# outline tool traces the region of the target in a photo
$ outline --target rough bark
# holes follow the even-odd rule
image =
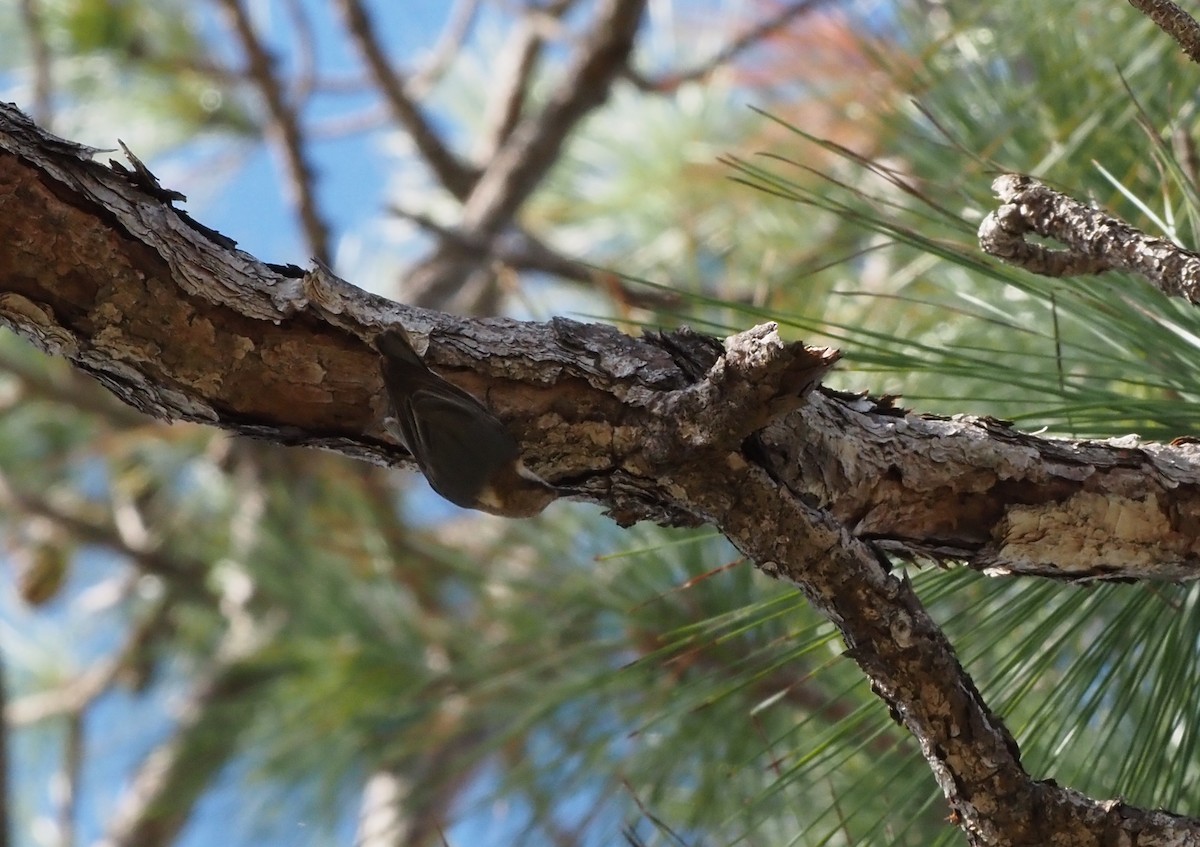
[[[520,440],[528,463],[545,478],[578,487],[624,523],[648,518],[670,524],[714,523],[768,575],[792,581],[837,625],[874,688],[918,740],[959,824],[974,844],[1200,844],[1200,821],[1091,799],[1026,774],[1013,739],[982,698],[906,580],[891,573],[881,552],[963,561],[975,567],[1064,579],[1191,577],[1200,533],[1200,452],[1192,445],[1141,445],[1131,441],[1075,443],[1030,437],[998,421],[909,415],[878,401],[827,391],[818,384],[837,352],[784,343],[770,324],[719,342],[686,332],[632,339],[608,327],[556,320],[543,324],[463,319],[407,307],[367,294],[327,272],[263,264],[180,213],[144,169],[114,169],[91,162],[91,151],[48,137],[12,109],[3,109],[0,123],[0,319],[53,353],[66,356],[133,406],[160,417],[198,421],[285,444],[320,447],[381,464],[403,463],[407,456],[382,430],[383,396],[370,338],[397,320],[429,346],[428,359],[441,373],[486,400]]]

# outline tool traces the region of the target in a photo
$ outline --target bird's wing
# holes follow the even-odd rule
[[[406,443],[434,489],[457,505],[472,506],[474,498],[500,466],[517,461],[519,449],[515,439],[494,415],[471,397],[434,389],[418,389],[409,396],[408,421],[400,420],[406,435]]]

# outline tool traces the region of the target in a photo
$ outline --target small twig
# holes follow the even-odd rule
[[[207,786],[239,749],[241,734],[261,702],[259,689],[276,672],[253,660],[275,634],[264,630],[245,643],[227,633],[207,667],[193,677],[194,683],[176,712],[178,717],[172,734],[147,755],[125,787],[108,822],[108,833],[97,842],[104,847],[138,847],[173,844]]]
[[[223,65],[207,57],[200,56],[178,55],[154,52],[153,46],[148,46],[148,53],[139,59],[143,67],[152,74],[165,75],[181,75],[189,73],[204,77],[224,86],[231,86],[246,82],[247,74],[240,70]]]
[[[380,767],[368,776],[362,788],[357,816],[358,821],[353,843],[358,847],[392,847],[413,842],[407,837],[411,827],[405,808],[405,801],[411,798],[413,791],[412,779],[398,769]]]
[[[678,308],[684,298],[675,290],[631,286],[616,273],[593,266],[564,254],[524,230],[512,231],[487,239],[441,224],[422,214],[393,206],[389,210],[424,230],[444,244],[474,258],[481,263],[496,261],[516,271],[534,272],[552,275],[562,280],[598,289],[622,306],[652,309]]]
[[[248,13],[240,0],[219,0],[240,42],[249,62],[249,74],[263,97],[269,114],[268,130],[284,160],[289,186],[294,198],[309,248],[313,256],[327,262],[331,259],[329,228],[321,216],[315,194],[315,172],[307,157],[298,114],[285,99],[282,86],[274,71],[274,60],[256,33]]]
[[[524,116],[488,162],[465,202],[460,229],[486,239],[508,228],[519,209],[557,160],[571,130],[606,99],[612,83],[628,62],[646,0],[603,0],[562,81],[539,113]],[[454,245],[443,243],[409,272],[405,280],[406,298],[412,303],[444,309],[487,313],[493,309],[496,287],[489,269]]]
[[[65,715],[82,714],[93,701],[108,691],[121,676],[123,671],[138,659],[139,655],[151,647],[154,638],[160,631],[173,605],[161,597],[152,610],[128,634],[120,648],[114,654],[94,660],[86,669],[76,676],[55,687],[28,694],[5,704],[3,711],[4,725],[12,727],[27,726]],[[124,585],[127,594],[132,591],[133,582]]]
[[[1190,184],[1191,191],[1200,192],[1200,157],[1195,139],[1190,131],[1182,126],[1177,126],[1172,132],[1171,140],[1175,156],[1179,163],[1181,171]]]
[[[1200,63],[1200,24],[1171,0],[1129,0],[1130,4],[1145,15],[1162,30],[1174,39],[1187,56],[1194,62]]]
[[[584,282],[591,280],[590,269],[585,265],[560,254],[525,233],[515,233],[510,236],[502,235],[488,238],[440,224],[428,216],[393,206],[390,210],[398,216],[408,220],[440,241],[482,261],[497,260],[517,270],[530,270],[553,274],[574,281]]]
[[[690,69],[668,73],[653,79],[640,74],[630,67],[627,73],[628,78],[641,90],[655,92],[671,92],[684,83],[704,78],[718,68],[734,60],[742,53],[784,28],[800,15],[818,8],[830,0],[801,0],[785,6],[773,15],[745,30],[707,60]]]
[[[477,173],[457,157],[445,144],[409,93],[405,80],[391,65],[374,29],[367,11],[359,0],[339,0],[339,5],[348,31],[363,57],[380,91],[388,103],[396,120],[407,130],[421,156],[437,177],[442,186],[456,198],[463,199],[470,193],[477,179]]]
[[[4,475],[0,472],[0,503],[4,508],[47,519],[68,532],[71,536],[80,540],[105,546],[129,558],[139,572],[157,575],[165,579],[175,588],[199,595],[208,595],[209,591],[203,584],[202,577],[207,568],[199,561],[178,559],[154,547],[143,549],[131,547],[112,523],[99,521],[80,512],[73,512],[42,497],[15,489]]]
[[[542,38],[537,28],[525,21],[517,25],[496,62],[496,82],[482,121],[482,127],[476,147],[475,160],[482,162],[488,161],[502,145],[518,122],[528,93],[529,83],[541,52]]]
[[[309,132],[309,138],[314,141],[324,141],[368,133],[389,126],[393,116],[385,105],[377,103],[358,112],[333,116],[312,125]]]
[[[1057,277],[1117,270],[1140,274],[1166,294],[1185,297],[1194,304],[1200,304],[1200,255],[1164,239],[1148,236],[1118,218],[1059,193],[1030,177],[1009,174],[996,178],[992,187],[1004,204],[985,218],[979,229],[979,240],[984,252],[1037,274]],[[1068,250],[1053,250],[1024,239],[1030,233],[1065,244]]]

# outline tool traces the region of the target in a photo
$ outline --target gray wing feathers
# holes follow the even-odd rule
[[[460,506],[473,507],[475,498],[498,468],[518,460],[519,450],[516,441],[489,409],[472,396],[435,373],[417,356],[403,329],[393,328],[378,336],[375,343],[382,356],[381,371],[388,393],[395,421],[389,428],[411,453],[436,492]]]

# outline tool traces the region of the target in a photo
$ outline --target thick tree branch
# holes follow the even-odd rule
[[[1168,445],[1140,442],[1135,436],[1101,441],[1072,441],[1034,437],[993,419],[958,416],[950,419],[908,414],[868,399],[826,391],[809,395],[803,408],[771,424],[759,436],[769,466],[796,494],[827,509],[859,536],[898,556],[964,562],[987,573],[1037,575],[1069,580],[1116,578],[1189,580],[1200,575],[1200,449],[1190,442]]]
[[[759,468],[748,466],[686,472],[673,478],[686,502],[718,527],[767,574],[793,582],[842,632],[852,657],[870,678],[873,690],[889,704],[894,718],[914,734],[952,808],[952,815],[975,845],[1101,845],[1120,834],[1138,844],[1193,844],[1200,835],[1200,821],[1113,802],[1097,802],[1047,781],[1035,781],[1023,769],[1015,740],[987,706],[939,627],[927,614],[906,578],[891,574],[879,555],[829,514],[790,495]]]
[[[647,417],[717,361],[719,347],[689,373],[680,367],[677,350],[658,339],[633,340],[609,328],[558,320],[542,326],[501,320],[468,321],[399,306],[323,274],[267,266],[222,244],[126,176],[90,162],[87,150],[50,140],[10,111],[0,141],[0,204],[10,225],[0,234],[0,315],[49,349],[67,356],[128,402],[157,416],[204,422],[283,443],[323,447],[385,465],[407,457],[382,431],[383,401],[369,339],[390,322],[403,321],[422,344],[431,336],[430,361],[451,379],[482,395],[522,440],[529,463],[552,480],[588,482],[621,517],[635,519],[634,502],[658,502],[645,458],[661,448],[629,429],[632,406]],[[1031,437],[995,421],[908,415],[865,398],[810,392],[795,410],[777,419],[755,436],[763,465],[794,492],[819,503],[858,534],[897,554],[964,561],[981,569],[1075,579],[1118,577],[1179,579],[1196,576],[1200,555],[1200,452],[1196,445],[1140,445],[1130,440],[1076,443]],[[759,396],[760,410],[785,411]],[[51,241],[45,232],[71,234]]]
[[[0,289],[0,320],[99,377],[118,397],[161,416],[197,420],[284,443],[318,446],[388,465],[406,456],[382,431],[382,390],[370,341],[383,326],[402,321],[439,372],[476,394],[510,427],[534,469],[605,504],[618,521],[713,522],[768,574],[794,581],[838,627],[875,688],[919,742],[958,818],[976,844],[1099,844],[1122,838],[1148,843],[1196,843],[1200,822],[1112,802],[1099,803],[1025,774],[1009,733],[988,708],[906,581],[889,574],[877,547],[918,555],[961,555],[975,565],[1080,578],[1138,573],[1178,578],[1193,566],[1200,537],[1200,451],[1196,447],[1050,441],[1021,434],[996,421],[918,417],[868,399],[821,390],[817,384],[836,353],[782,342],[769,326],[720,342],[687,332],[632,339],[610,328],[556,319],[547,324],[462,319],[391,304],[324,272],[264,266],[181,214],[143,172],[113,170],[90,162],[89,151],[47,136],[11,109],[0,116]],[[1076,530],[1092,542],[1079,550],[1064,541]]]

